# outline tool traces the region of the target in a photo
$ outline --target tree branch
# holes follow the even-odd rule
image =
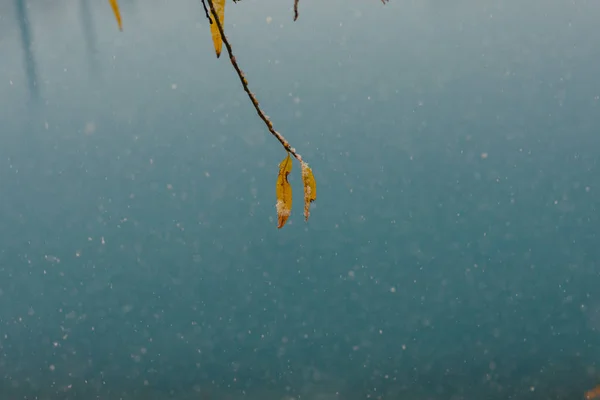
[[[294,156],[299,162],[303,162],[302,158],[283,136],[275,130],[272,123],[268,117],[260,107],[255,95],[249,90],[248,83],[243,72],[240,68],[233,53],[231,45],[225,35],[223,27],[216,13],[212,0],[206,0],[210,8],[212,16],[216,16],[212,20],[217,26],[219,32],[228,52],[231,62],[242,84],[245,91],[246,92],[259,116],[263,121],[272,135],[276,137],[276,138],[286,150]]]
[[[213,23],[208,11],[205,1],[206,0],[201,0],[202,2],[203,7],[206,15],[206,17],[211,25]]]
[[[299,15],[298,10],[299,0],[294,0],[294,21],[296,21],[297,20]]]

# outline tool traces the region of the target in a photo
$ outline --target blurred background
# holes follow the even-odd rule
[[[296,163],[290,177],[294,192],[294,209],[284,229],[276,230],[275,181],[284,150],[265,128],[245,94],[225,52],[217,60],[201,0],[120,0],[124,31],[120,33],[107,0],[11,0],[0,4],[0,394],[7,399],[310,399],[574,399],[600,383],[599,204],[600,91],[597,34],[600,5],[592,1],[390,1],[300,1],[300,18],[293,23],[292,1],[246,0],[226,5],[224,26],[238,61],[267,115],[314,169],[319,192],[308,224],[303,221],[300,170]]]

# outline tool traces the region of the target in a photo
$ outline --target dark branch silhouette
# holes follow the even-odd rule
[[[298,18],[299,14],[298,12],[299,0],[294,0],[294,20],[295,22]]]
[[[212,24],[213,23],[208,11],[208,9],[206,5],[205,0],[202,0],[202,4],[207,18],[210,24]]]

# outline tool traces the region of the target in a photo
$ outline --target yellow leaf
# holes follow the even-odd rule
[[[111,6],[116,19],[118,24],[119,30],[122,31],[122,21],[121,17],[117,0],[109,0],[109,2]]]
[[[312,170],[306,162],[302,162],[301,167],[303,184],[304,186],[304,212],[305,220],[308,220],[310,213],[310,205],[316,198],[316,181],[313,174]]]
[[[222,39],[218,28],[215,21],[213,20],[210,26],[213,42],[217,57],[218,58],[220,57],[222,46]],[[222,27],[224,22],[224,12],[225,4],[226,0],[212,0],[213,6],[218,16],[218,19]],[[210,18],[216,18],[213,13]]]
[[[286,158],[280,163],[276,187],[276,192],[277,200],[276,207],[278,219],[278,228],[282,228],[285,224],[291,212],[292,204],[292,189],[286,177],[291,173],[292,167],[292,160],[289,153],[288,153]]]

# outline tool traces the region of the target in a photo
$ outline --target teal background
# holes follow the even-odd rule
[[[300,1],[300,20],[293,22],[292,1],[246,0],[226,6],[225,28],[239,62],[261,104],[277,128],[312,166],[319,187],[310,222],[303,222],[300,170],[296,163],[290,177],[294,190],[294,210],[284,229],[276,230],[275,189],[277,166],[286,154],[257,117],[226,55],[216,58],[201,1],[120,1],[125,31],[119,32],[107,1],[9,1],[0,3],[0,394],[7,399],[512,399],[574,399],[600,383],[599,205],[600,52],[596,41],[600,4],[582,1],[390,1]]]

